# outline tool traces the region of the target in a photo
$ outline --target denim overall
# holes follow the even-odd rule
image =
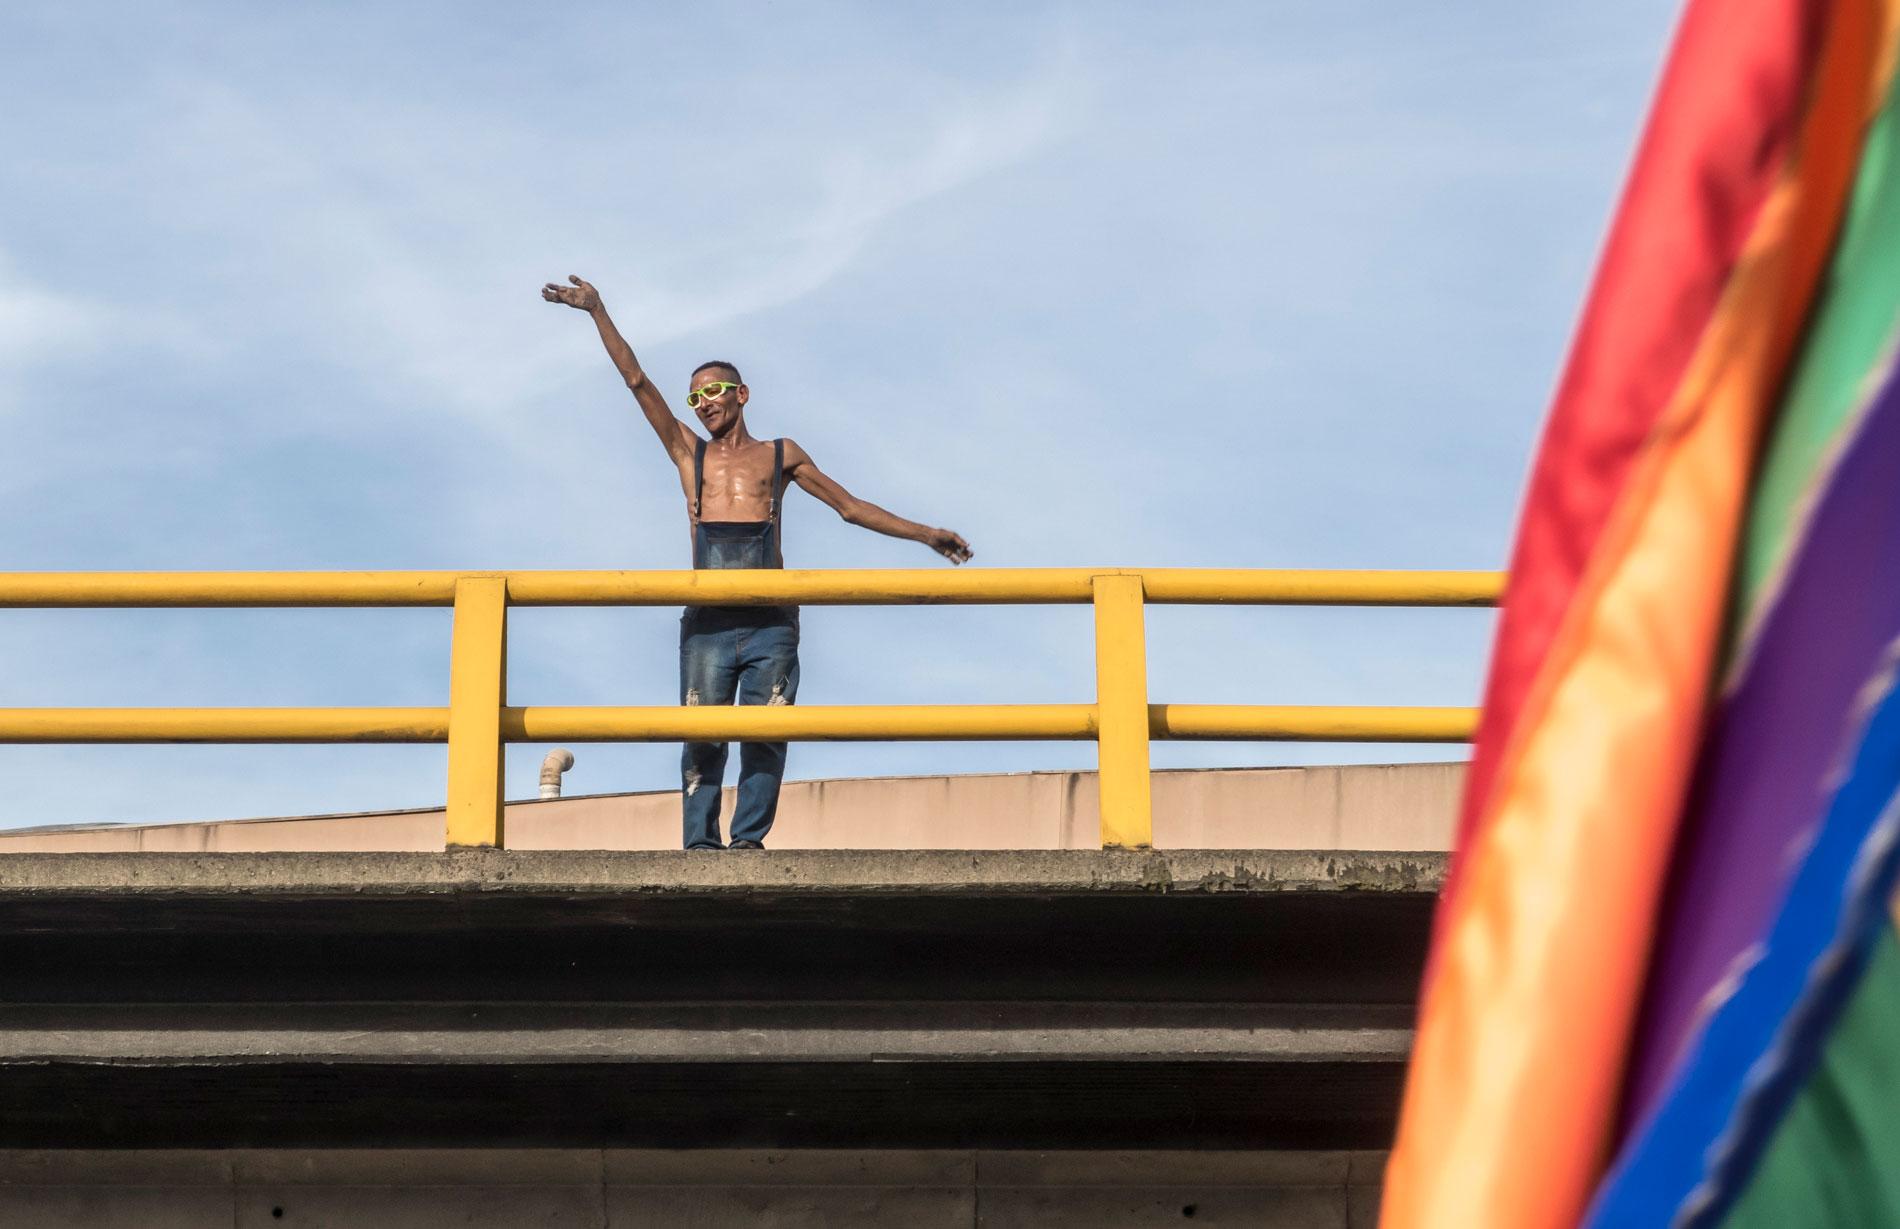
[[[680,622],[680,703],[687,705],[793,704],[799,680],[797,607],[687,607]],[[706,441],[700,440],[695,451],[691,510],[694,569],[782,568],[781,517],[783,478],[783,440],[775,440],[769,518],[755,522],[707,522],[699,519]],[[728,753],[728,743],[686,743],[682,752],[683,846],[689,849],[723,849],[720,833],[721,786]],[[786,743],[741,743],[737,800],[730,830],[732,840],[762,843],[774,820],[787,752]]]

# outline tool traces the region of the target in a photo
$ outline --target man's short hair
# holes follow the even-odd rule
[[[701,372],[713,368],[722,368],[730,372],[734,383],[744,383],[743,379],[736,365],[728,361],[722,360],[711,360],[702,363],[692,371],[692,377],[696,377]]]

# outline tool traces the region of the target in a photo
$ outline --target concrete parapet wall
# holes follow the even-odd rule
[[[1155,846],[1166,849],[1448,850],[1465,766],[1457,763],[1163,771],[1153,774]],[[771,845],[784,850],[904,849],[1031,850],[1092,849],[1100,845],[1097,776],[1086,771],[930,777],[821,780],[786,784]],[[301,818],[0,832],[0,852],[114,852],[439,851],[445,827],[444,811],[431,810]],[[506,809],[506,844],[519,850],[668,850],[680,845],[680,805],[677,790],[512,803]],[[722,812],[729,817],[734,805],[729,787]]]

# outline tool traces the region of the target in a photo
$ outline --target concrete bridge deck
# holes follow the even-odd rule
[[[1442,854],[1201,851],[458,852],[451,854],[65,854],[0,858],[0,940],[10,955],[0,999],[0,1147],[335,1147],[1099,1148],[1360,1149],[1383,1147],[1393,1117],[1431,902],[1443,872]]]
[[[508,850],[440,852],[441,811],[0,833],[0,1223],[111,1226],[657,1224],[1107,1225],[1182,1221],[1369,1227],[1410,1037],[1412,1005],[1462,766],[1424,765],[1157,773],[1157,851],[1097,850],[1092,773],[812,782],[791,786],[770,852],[680,853],[675,792],[511,804]]]

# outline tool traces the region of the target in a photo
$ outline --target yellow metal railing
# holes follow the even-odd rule
[[[1495,605],[1504,578],[1497,572],[1291,571],[1199,569],[968,569],[865,571],[145,573],[0,573],[0,608],[132,607],[137,608],[453,606],[450,701],[446,708],[0,708],[0,743],[234,743],[447,742],[447,845],[503,845],[503,747],[506,743],[567,741],[1094,740],[1099,746],[1102,844],[1133,847],[1151,844],[1149,744],[1154,739],[1456,742],[1471,737],[1475,709],[1149,704],[1143,610],[1150,603],[1473,607]],[[506,618],[510,606],[791,605],[1092,604],[1095,611],[1097,694],[1093,704],[746,707],[513,707],[506,704]]]

